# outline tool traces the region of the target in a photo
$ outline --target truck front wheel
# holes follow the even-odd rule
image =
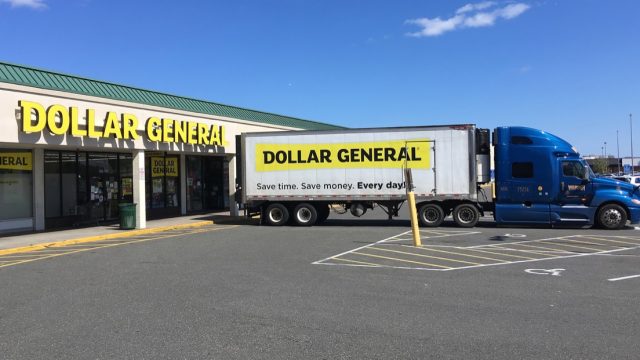
[[[316,223],[318,216],[317,212],[314,206],[308,203],[300,203],[294,208],[293,215],[295,223],[300,226],[311,226]]]
[[[626,225],[627,217],[626,211],[620,205],[616,204],[606,204],[598,210],[597,220],[600,225],[604,228],[610,230],[614,230],[623,228]]]
[[[420,225],[427,227],[437,227],[441,225],[444,219],[444,212],[442,208],[438,204],[432,203],[426,203],[419,208],[418,212],[418,216]]]
[[[480,215],[478,209],[474,205],[465,203],[456,206],[453,211],[453,218],[456,224],[461,227],[468,228],[475,226],[478,223]]]
[[[268,205],[264,212],[265,218],[268,225],[277,226],[281,226],[287,223],[289,216],[289,212],[286,206],[282,204],[278,203],[273,203]]]

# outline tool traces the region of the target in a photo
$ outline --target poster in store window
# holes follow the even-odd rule
[[[166,175],[168,177],[178,177],[179,173],[178,164],[178,157],[151,157],[151,163],[152,177],[162,177]]]
[[[128,177],[123,177],[122,180],[122,195],[125,196],[131,195],[133,194],[132,187],[132,178]]]
[[[152,184],[152,191],[154,194],[163,192],[163,183],[162,179],[153,179]]]

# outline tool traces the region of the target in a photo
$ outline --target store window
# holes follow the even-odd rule
[[[122,183],[132,185],[132,181],[126,180],[132,178],[132,158],[130,154],[75,152],[67,151],[45,151],[44,156],[45,190],[45,227],[50,228],[91,224],[95,224],[105,221],[112,221],[118,218],[118,203],[123,202],[130,202],[133,194],[128,194],[129,190]]]
[[[33,197],[32,174],[33,167],[32,162],[32,155],[31,151],[16,150],[0,150],[0,205],[0,220],[7,220],[25,218],[29,218],[33,216]]]

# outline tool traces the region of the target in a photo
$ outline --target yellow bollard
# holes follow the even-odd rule
[[[419,226],[417,216],[417,212],[414,192],[410,190],[407,194],[409,203],[411,223],[413,235],[413,240],[414,246],[418,247],[421,246],[421,240],[419,230]]]

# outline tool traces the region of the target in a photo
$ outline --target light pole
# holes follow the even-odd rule
[[[605,158],[608,157],[607,152],[607,143],[605,140],[604,145],[604,152]]]
[[[631,147],[631,176],[635,175],[634,174],[634,165],[633,146],[633,141],[632,122],[632,115],[630,112],[629,116],[630,124],[630,129]]]
[[[618,175],[620,175],[620,163],[621,163],[619,151],[619,132],[620,131],[616,130],[616,135],[617,153],[617,157],[618,171]]]

